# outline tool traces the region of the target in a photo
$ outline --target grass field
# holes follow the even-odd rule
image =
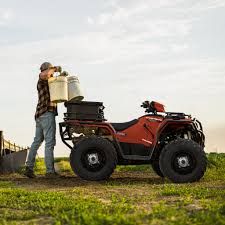
[[[84,181],[74,175],[66,158],[56,159],[56,164],[59,171],[64,177],[51,180],[53,179],[46,179],[43,175],[45,171],[43,160],[38,160],[36,164],[36,172],[38,176],[35,180],[26,178],[20,174],[4,175],[0,175],[0,224],[84,224],[91,225],[104,224],[127,225],[131,224],[174,225],[196,224],[213,225],[225,224],[225,154],[211,154],[207,156],[209,162],[207,171],[204,177],[200,182],[189,184],[174,184],[155,175],[149,166],[123,166],[117,167],[116,171],[108,181],[98,182],[90,182]]]

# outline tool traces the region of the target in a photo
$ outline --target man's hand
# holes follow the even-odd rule
[[[55,68],[55,72],[57,72],[61,73],[62,71],[62,67],[60,66],[56,66],[52,68]]]
[[[60,73],[60,76],[65,76],[66,77],[70,74],[68,72],[64,71]]]

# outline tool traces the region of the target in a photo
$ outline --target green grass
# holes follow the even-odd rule
[[[225,224],[225,154],[208,154],[208,169],[203,179],[199,182],[188,184],[172,184],[167,180],[159,178],[154,174],[149,165],[139,166],[118,166],[115,173],[109,181],[95,182],[90,182],[84,181],[74,176],[72,172],[67,158],[56,159],[57,167],[66,177],[55,180],[50,180],[46,179],[42,176],[45,172],[44,161],[41,159],[37,160],[35,170],[39,178],[31,180],[15,174],[10,176],[0,176],[0,224],[83,224],[93,225],[104,224],[126,225],[139,224],[164,225],[202,225],[220,225]]]
[[[127,165],[125,166],[117,166],[116,171],[120,172],[129,171],[140,171],[144,172],[143,171],[147,172],[151,171],[151,166],[149,165],[137,165],[139,166],[133,165]]]
[[[82,194],[75,192],[69,197],[61,193],[41,191],[27,191],[19,189],[2,189],[0,197],[0,205],[2,209],[2,214],[0,221],[1,223],[12,222],[21,222],[33,219],[33,218],[44,217],[51,218],[53,224],[111,224],[112,222],[115,224],[134,224],[137,215],[133,215],[134,211],[131,206],[123,202],[114,202],[110,205],[105,205],[96,199],[90,196],[87,198]],[[129,218],[129,222],[125,221]],[[9,213],[16,211],[16,213]]]

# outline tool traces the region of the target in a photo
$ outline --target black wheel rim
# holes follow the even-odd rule
[[[87,169],[88,171],[93,172],[97,172],[101,170],[105,165],[106,161],[106,157],[104,152],[100,149],[96,148],[91,148],[84,152],[81,156],[81,160],[83,167]]]
[[[192,154],[188,152],[183,151],[174,155],[172,159],[172,167],[175,172],[179,174],[184,175],[191,174],[194,170],[196,167],[196,163],[197,165],[195,158]]]

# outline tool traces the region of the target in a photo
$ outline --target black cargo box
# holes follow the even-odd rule
[[[67,101],[69,102],[65,102],[65,106],[67,109],[67,113],[63,114],[65,115],[65,120],[80,120],[99,121],[104,121],[104,107],[102,102],[97,102],[79,101]]]

